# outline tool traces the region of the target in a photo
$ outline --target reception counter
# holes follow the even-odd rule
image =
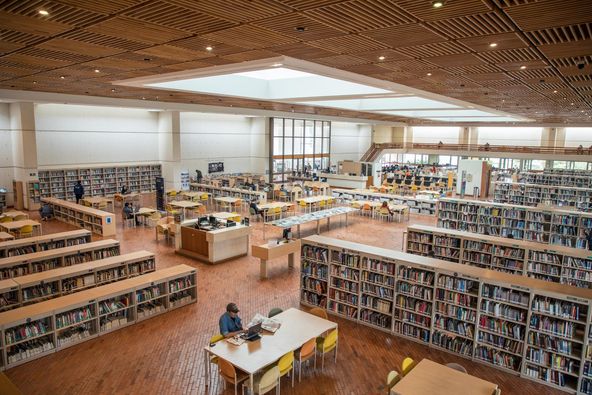
[[[367,187],[368,177],[366,176],[352,176],[343,174],[321,173],[318,177],[326,179],[328,184],[332,187],[349,188],[355,189],[356,188],[363,189]]]
[[[219,263],[237,257],[243,256],[248,254],[249,242],[249,238],[251,230],[249,226],[238,224],[235,226],[213,230],[209,230],[197,229],[194,227],[195,221],[186,221],[180,227],[180,237],[176,237],[176,253],[208,263]]]

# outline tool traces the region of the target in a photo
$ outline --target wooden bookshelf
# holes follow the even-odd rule
[[[588,248],[584,232],[592,227],[592,213],[588,213],[558,209],[533,207],[509,204],[450,198],[441,198],[438,204],[438,217],[437,226],[442,228],[466,231],[487,235],[507,237],[511,233],[515,240],[524,240],[548,244],[579,248]]]
[[[12,240],[4,242],[0,242],[0,258],[22,255],[59,248],[87,243],[91,241],[91,232],[87,230],[76,230],[72,231],[63,232],[28,238]]]
[[[7,193],[5,192],[1,192],[0,190],[0,213],[1,213],[6,210],[7,206],[7,202],[6,197]]]
[[[551,173],[524,172],[519,174],[519,181],[524,183],[557,186],[562,186],[586,188],[592,188],[592,176],[588,171],[587,175],[579,173],[575,174],[564,174],[555,172]]]
[[[42,198],[54,198],[70,200],[74,200],[73,187],[80,179],[84,187],[86,196],[112,196],[120,191],[125,184],[131,193],[142,193],[155,191],[155,178],[161,176],[161,165],[157,164],[138,165],[111,167],[97,167],[39,170],[39,193]]]
[[[494,202],[515,204],[529,206],[536,206],[542,204],[573,207],[578,210],[585,211],[590,211],[592,208],[592,188],[587,188],[569,187],[561,186],[505,182],[498,182],[494,184]]]
[[[592,384],[585,372],[590,363],[592,290],[572,287],[531,278],[399,252],[322,236],[311,236],[302,240],[301,291],[301,304],[325,308],[329,313],[433,347],[574,394]]]
[[[108,239],[104,240],[61,248],[5,258],[0,259],[0,279],[12,278],[62,267],[69,266],[118,255],[120,252],[119,241],[115,240]]]
[[[433,250],[436,258],[473,266],[560,283],[583,288],[592,288],[592,251],[559,246],[548,246],[538,243],[477,234],[422,225],[411,225],[407,231],[406,252],[418,255],[426,256],[429,250]]]
[[[249,201],[253,199],[257,199],[261,204],[266,203],[267,198],[267,194],[262,191],[255,191],[244,189],[228,187],[217,186],[209,184],[201,183],[190,183],[190,189],[193,191],[202,191],[207,192],[216,197],[228,196],[240,198],[246,201]]]
[[[24,199],[25,208],[32,211],[37,210],[41,207],[41,198],[40,185],[39,181],[30,181],[26,183],[27,187],[25,191],[26,195]]]
[[[52,207],[53,211],[54,217],[59,220],[90,231],[98,234],[104,237],[109,236],[114,236],[116,233],[116,222],[114,213],[104,211],[84,206],[71,202],[55,198],[42,198],[42,201],[47,203]]]
[[[124,280],[0,313],[0,323],[2,337],[1,362],[2,369],[8,369],[88,340],[191,303],[197,301],[197,276],[195,268],[185,265],[179,265]]]

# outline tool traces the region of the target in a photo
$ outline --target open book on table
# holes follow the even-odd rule
[[[274,333],[278,330],[281,325],[281,320],[275,317],[271,318],[266,317],[258,313],[257,313],[249,323],[248,322],[247,328],[249,328],[260,323],[263,330]]]

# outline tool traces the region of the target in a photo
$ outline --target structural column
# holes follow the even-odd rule
[[[159,158],[162,168],[162,174],[165,180],[165,189],[180,189],[181,185],[181,170],[188,170],[191,176],[194,169],[181,169],[181,162],[180,122],[180,111],[164,111],[158,113],[159,153]]]

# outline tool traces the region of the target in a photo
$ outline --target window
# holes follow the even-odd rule
[[[271,118],[273,133],[273,139],[271,160],[272,178],[273,182],[281,183],[289,181],[288,176],[312,177],[312,172],[329,168],[331,123],[326,121],[280,118]]]

